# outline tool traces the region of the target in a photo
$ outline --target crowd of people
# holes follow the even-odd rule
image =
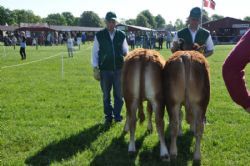
[[[86,33],[84,32],[47,32],[41,31],[43,32],[34,32],[31,34],[30,32],[25,34],[27,39],[27,45],[31,45],[34,46],[36,45],[45,46],[57,45],[62,44],[60,45],[67,43],[67,40],[69,36],[73,39],[74,45],[78,45],[80,40],[83,44],[84,44],[87,38]],[[8,33],[4,36],[0,37],[0,41],[3,41],[5,46],[13,46],[20,45],[20,43],[22,39],[22,31],[17,31],[14,33]]]
[[[169,31],[166,33],[154,31],[143,32],[139,31],[135,32],[130,31],[129,33],[128,31],[127,38],[128,44],[129,44],[131,49],[138,48],[156,49],[163,49],[163,46],[164,40],[170,44],[172,42],[173,36],[175,34],[173,34]],[[171,48],[167,46],[167,44],[166,43],[166,48]]]

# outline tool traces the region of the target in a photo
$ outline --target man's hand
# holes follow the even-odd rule
[[[98,67],[94,67],[93,69],[93,73],[94,77],[97,81],[100,81],[100,71]]]

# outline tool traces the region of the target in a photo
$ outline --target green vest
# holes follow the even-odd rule
[[[205,44],[207,39],[208,39],[210,32],[202,28],[199,28],[196,34],[195,39],[193,44],[192,36],[188,28],[185,28],[177,32],[178,38],[180,38],[184,39],[186,45],[194,46],[192,45],[195,43],[196,43],[200,45],[200,46]],[[191,46],[190,49],[192,48]]]
[[[96,36],[99,43],[99,53],[98,51],[99,59],[99,69],[102,70],[113,71],[119,69],[121,69],[124,61],[123,48],[122,46],[125,38],[126,37],[124,32],[121,31],[116,29],[115,31],[115,35],[112,43],[108,30],[105,28],[97,33]]]

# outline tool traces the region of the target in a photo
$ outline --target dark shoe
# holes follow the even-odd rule
[[[121,115],[119,118],[115,118],[115,122],[122,122],[123,118]]]
[[[105,119],[104,125],[105,124],[106,124],[110,125],[112,122],[112,118],[111,120],[109,119]]]

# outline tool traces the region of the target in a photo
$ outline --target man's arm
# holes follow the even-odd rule
[[[205,51],[205,55],[204,53],[205,57],[208,57],[212,55],[213,54],[213,50],[209,50],[211,51]]]
[[[206,48],[204,56],[205,54],[205,57],[208,57],[212,55],[213,54],[214,46],[211,35],[210,34],[206,42]]]
[[[126,56],[129,51],[129,48],[126,38],[125,38],[122,45],[123,55]]]
[[[92,67],[98,67],[98,57],[99,47],[99,43],[96,37],[95,35],[94,40],[92,51],[92,58],[91,56],[92,60],[91,58]]]
[[[94,42],[92,52],[92,57],[91,61],[93,69],[93,74],[94,78],[98,81],[100,81],[100,73],[98,60],[99,44],[98,40],[97,39],[95,35]]]

